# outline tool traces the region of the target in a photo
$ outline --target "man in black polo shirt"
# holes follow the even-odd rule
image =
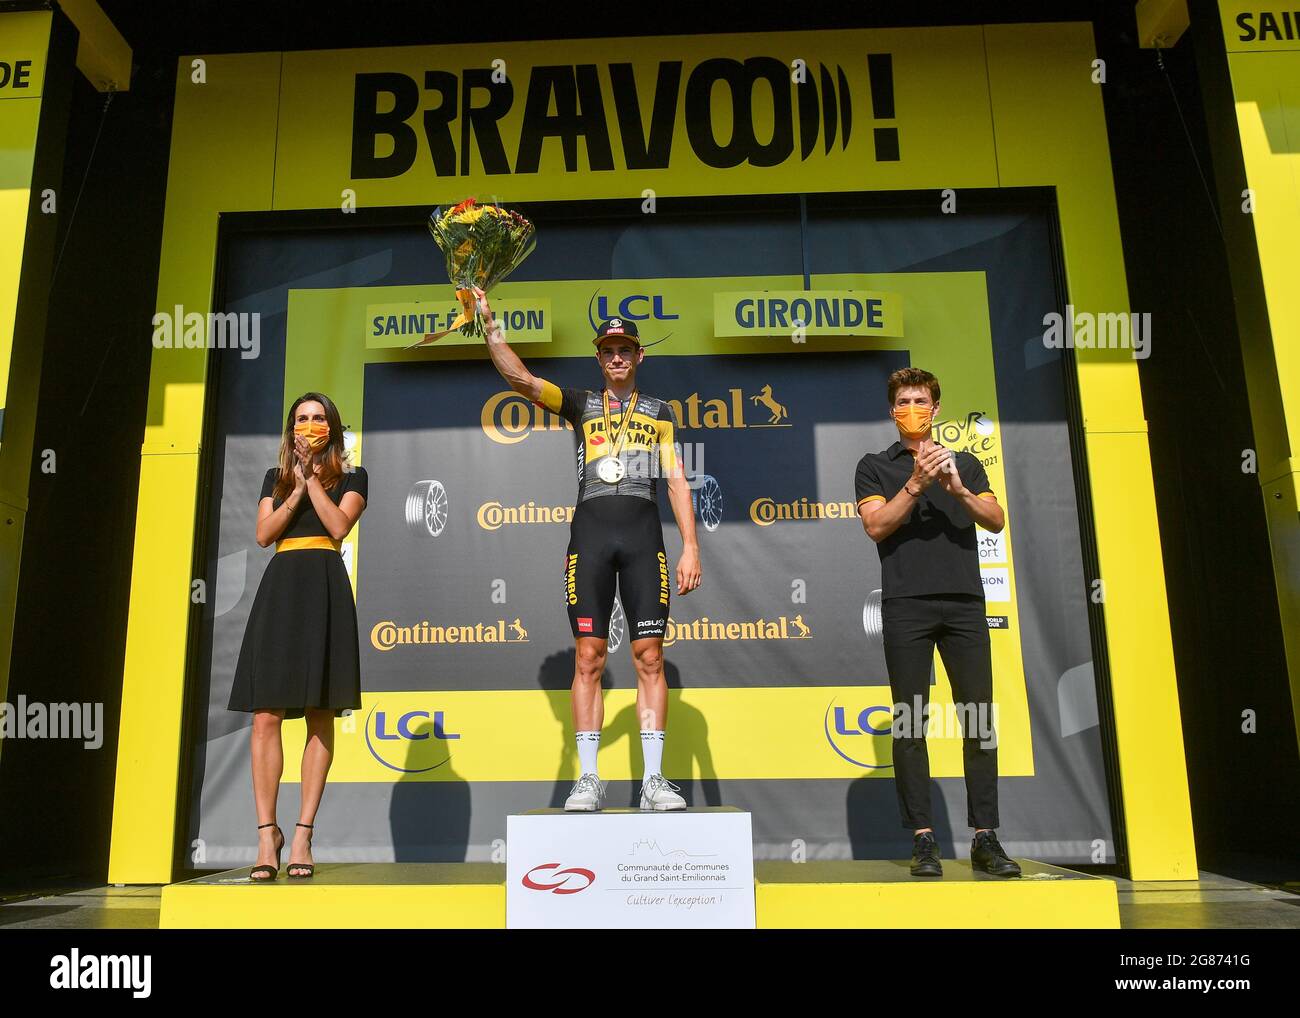
[[[996,737],[991,738],[993,689],[990,645],[974,523],[996,534],[1006,523],[981,463],[971,452],[952,452],[931,439],[931,426],[940,409],[940,385],[931,373],[910,367],[893,372],[888,381],[888,398],[901,438],[886,450],[861,457],[855,479],[858,509],[866,532],[876,544],[881,561],[883,644],[894,704],[894,769],[903,827],[914,832],[912,875],[941,876],[938,847],[930,820],[929,760],[924,735],[934,651],[937,645],[950,680],[957,716],[963,718],[963,758],[968,801],[968,823],[975,831],[971,852],[972,867],[1000,876],[1020,876],[1020,867],[1004,853],[993,830],[998,826]]]

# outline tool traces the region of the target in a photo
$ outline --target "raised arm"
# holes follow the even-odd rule
[[[495,367],[513,390],[536,402],[542,398],[542,380],[531,374],[518,356],[507,343],[500,327],[495,321],[490,305],[484,291],[474,286],[474,292],[479,310],[486,322],[486,345]]]

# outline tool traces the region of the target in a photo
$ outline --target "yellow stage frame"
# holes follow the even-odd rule
[[[1018,187],[1056,187],[1069,301],[1079,310],[1113,314],[1129,308],[1101,93],[1091,76],[1096,53],[1090,25],[1071,23],[845,32],[501,44],[456,47],[455,62],[430,62],[431,46],[386,52],[402,66],[487,67],[498,55],[515,64],[630,59],[645,52],[742,54],[763,47],[793,56],[844,52],[859,60],[867,42],[896,54],[900,131],[922,139],[920,164],[861,166],[813,159],[777,180],[756,168],[693,170],[676,159],[668,169],[559,175],[442,177],[415,196],[412,183],[311,178],[312,97],[350,88],[352,66],[380,58],[380,51],[186,56],[179,62],[157,308],[212,309],[220,214],[338,206],[340,189],[352,186],[358,206],[422,205],[512,187],[512,201],[617,196],[640,202],[647,186],[664,195],[954,188]],[[1100,575],[1130,877],[1143,880],[1193,879],[1197,876],[1182,734],[1149,453],[1136,362],[1126,350],[1075,350]],[[206,385],[207,350],[159,349],[153,355],[136,527],[109,875],[113,883],[164,883],[171,880],[184,746],[183,710],[193,557]]]

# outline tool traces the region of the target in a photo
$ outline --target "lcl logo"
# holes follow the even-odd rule
[[[553,862],[536,866],[525,874],[522,879],[523,886],[531,890],[552,892],[556,894],[576,894],[593,885],[596,876],[593,871],[579,867],[560,869],[560,863]],[[544,883],[540,880],[548,878],[563,878]]]
[[[611,325],[624,319],[641,322],[678,320],[680,315],[665,310],[663,295],[633,294],[613,299],[597,290],[589,301],[589,322],[593,331],[598,330],[601,322],[609,321]]]
[[[376,761],[385,767],[403,773],[423,773],[431,771],[448,763],[450,756],[449,741],[460,740],[461,734],[448,731],[444,711],[411,710],[398,715],[392,732],[388,730],[389,721],[388,712],[373,706],[366,720],[365,739],[367,748]]]

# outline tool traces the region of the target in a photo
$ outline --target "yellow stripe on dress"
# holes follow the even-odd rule
[[[282,539],[276,542],[276,553],[287,551],[315,549],[341,551],[341,542],[325,536],[312,536],[310,537],[294,537]]]

